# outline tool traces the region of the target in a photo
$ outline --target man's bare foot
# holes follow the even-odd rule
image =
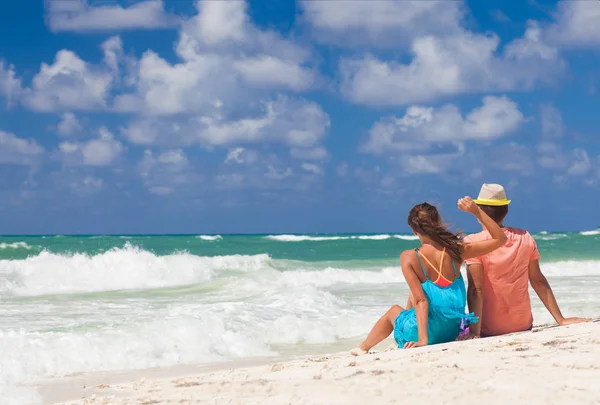
[[[367,354],[369,352],[366,350],[361,349],[363,348],[357,347],[353,349],[349,352],[354,356],[359,356]]]

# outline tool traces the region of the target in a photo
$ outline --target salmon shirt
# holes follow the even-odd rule
[[[466,265],[481,264],[483,268],[483,304],[481,333],[490,336],[499,335],[527,330],[532,326],[533,320],[530,297],[528,288],[529,284],[528,267],[530,262],[540,258],[536,243],[532,236],[526,231],[518,228],[506,227],[503,230],[508,239],[505,245],[486,255],[465,260]],[[472,242],[488,240],[492,238],[487,230],[479,233],[467,236],[464,242]]]

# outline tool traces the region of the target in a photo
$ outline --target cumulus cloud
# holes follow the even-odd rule
[[[149,177],[152,171],[159,167],[161,171],[165,170],[171,172],[176,172],[180,171],[186,167],[188,163],[187,155],[180,149],[176,149],[172,150],[168,150],[161,153],[157,156],[150,150],[145,150],[142,158],[139,164],[139,172],[142,177]]]
[[[60,50],[52,63],[42,63],[40,70],[20,93],[21,102],[31,110],[58,113],[61,119],[56,131],[66,137],[82,130],[77,114],[83,111],[101,111],[125,114],[127,121],[120,128],[121,134],[132,144],[172,149],[199,145],[208,150],[216,148],[244,148],[244,152],[228,157],[228,162],[251,164],[256,161],[256,156],[248,147],[266,142],[284,145],[295,159],[320,163],[328,158],[327,151],[320,145],[330,126],[330,118],[317,103],[298,97],[294,93],[305,91],[315,84],[316,73],[311,51],[275,31],[257,27],[249,18],[247,2],[197,1],[197,14],[181,24],[175,47],[176,61],[169,60],[149,49],[138,58],[125,54],[123,42],[119,36],[109,37],[101,46],[103,58],[100,63],[87,62],[70,50]],[[108,29],[112,26],[99,23],[108,16],[115,20],[113,28],[122,25],[122,15],[143,15],[144,10],[164,10],[162,3],[146,1],[126,8],[115,6],[91,6],[86,3],[53,2],[49,7],[49,19],[57,30],[79,30],[79,25],[88,24],[90,30]],[[105,128],[99,138],[84,142],[62,142],[57,153],[66,164],[97,166],[107,166],[115,163],[125,147]],[[164,192],[172,186],[160,179],[147,182],[148,186]],[[265,175],[275,179],[289,172],[273,164],[274,171],[265,170]],[[142,165],[161,157],[153,154]],[[142,24],[132,16],[132,26]],[[11,73],[11,83],[18,79]],[[303,162],[299,161],[294,174]]]
[[[30,87],[24,91],[23,100],[26,106],[36,111],[50,112],[64,110],[86,110],[101,109],[107,107],[107,100],[114,77],[106,69],[93,66],[80,59],[73,51],[62,50],[57,53],[53,64],[42,63],[40,71],[33,79]]]
[[[306,69],[293,62],[287,61],[271,56],[261,56],[259,57],[242,59],[235,62],[233,66],[248,85],[260,87],[287,88],[296,91],[301,91],[310,87],[314,80],[314,71]]]
[[[233,120],[228,120],[216,114],[212,115],[194,116],[184,119],[178,117],[171,119],[142,116],[132,121],[127,127],[123,128],[123,133],[130,142],[147,145],[156,144],[172,144],[187,145],[198,144],[208,147],[258,143],[268,141],[281,143],[297,147],[309,147],[318,143],[324,136],[330,124],[329,117],[316,103],[288,98],[282,96],[275,100],[267,102],[252,115],[247,117]]]
[[[0,60],[0,96],[3,96],[6,100],[8,107],[12,106],[16,99],[19,97],[22,90],[21,79],[17,77],[13,66],[6,67],[4,61]]]
[[[313,28],[316,38],[321,41],[346,47],[351,46],[398,47],[418,36],[436,34],[445,34],[459,30],[459,24],[464,12],[464,5],[462,1],[409,1],[397,0],[364,2],[348,0],[334,1],[320,1],[302,0],[300,4],[303,12],[303,18]]]
[[[524,145],[512,142],[496,145],[477,145],[471,148],[462,148],[452,153],[435,153],[412,155],[402,155],[398,160],[404,174],[432,174],[444,177],[459,173],[464,179],[478,179],[485,173],[512,172],[527,175],[533,174],[535,169],[529,148]],[[498,156],[503,157],[498,160]]]
[[[556,12],[554,14],[555,22],[547,27],[546,34],[548,41],[565,48],[595,48],[600,46],[600,26],[597,21],[600,21],[600,2],[596,1],[569,1],[563,0],[558,3]]]
[[[213,114],[225,114],[247,103],[254,102],[275,90],[301,91],[307,89],[313,82],[314,70],[308,65],[310,53],[275,32],[261,30],[252,25],[247,15],[247,2],[230,2],[198,1],[198,14],[186,21],[181,30],[176,47],[180,62],[172,64],[153,51],[147,51],[137,64],[135,92],[122,95],[115,100],[116,108],[123,111],[168,115],[201,111]]]
[[[320,184],[324,173],[323,162],[314,161],[308,162],[284,159],[279,154],[262,150],[238,148],[231,148],[225,160],[214,175],[214,187],[219,190],[244,190],[260,192],[271,190],[305,191]]]
[[[34,140],[28,140],[19,138],[14,134],[0,130],[0,164],[9,164],[28,165],[37,162],[44,152],[44,148]]]
[[[107,129],[103,127],[99,129],[99,137],[85,142],[62,142],[59,146],[59,152],[64,162],[68,164],[92,166],[107,166],[114,163],[125,149],[124,145],[113,137],[115,136]]]
[[[572,151],[573,160],[568,170],[567,169],[567,174],[574,176],[580,176],[588,174],[592,169],[592,163],[586,150],[579,148],[577,148]]]
[[[428,155],[404,156],[401,161],[401,165],[406,172],[412,174],[443,174],[447,168],[455,157],[454,155],[444,154],[432,154]]]
[[[565,146],[564,140],[567,139],[567,129],[560,112],[557,108],[549,104],[543,104],[540,109],[540,126],[541,134],[539,142],[534,146],[537,153],[537,162],[540,167],[548,171],[555,173],[555,182],[561,183],[573,177],[583,177],[593,172],[595,165],[586,150],[582,148],[577,148],[571,149]]]
[[[483,106],[474,109],[464,117],[456,105],[448,104],[436,109],[432,107],[414,106],[407,108],[405,115],[400,118],[393,116],[385,118],[374,124],[370,130],[366,142],[362,145],[361,150],[366,153],[379,154],[393,153],[398,151],[427,150],[435,143],[444,143],[449,144],[466,141],[487,141],[503,137],[511,134],[524,122],[524,116],[519,110],[517,104],[506,97],[485,96],[483,100]]]
[[[83,127],[76,115],[70,112],[66,112],[61,115],[61,120],[57,127],[57,131],[60,135],[65,136],[71,136],[77,133],[82,131]]]
[[[125,30],[159,29],[176,27],[180,22],[179,17],[165,11],[163,0],[146,0],[135,3],[127,7],[123,7],[117,4],[108,4],[90,5],[87,0],[46,0],[46,23],[52,32],[76,32],[80,33]]]
[[[321,165],[313,163],[303,163],[301,166],[302,169],[306,171],[314,174],[321,175],[323,174],[323,170],[321,166]]]
[[[257,151],[240,147],[229,149],[224,163],[229,164],[253,164],[257,162],[259,158],[259,155]]]
[[[562,70],[563,66],[556,50],[543,42],[540,27],[531,23],[523,37],[508,44],[501,55],[496,54],[501,40],[496,34],[478,34],[466,31],[453,35],[441,37],[429,36],[419,37],[413,41],[411,50],[413,57],[409,63],[381,60],[369,55],[362,58],[345,58],[340,63],[340,73],[342,77],[342,93],[355,103],[376,106],[404,105],[416,102],[423,102],[464,93],[489,92],[498,92],[530,89],[539,82],[546,81]]]
[[[123,56],[123,44],[121,38],[117,36],[113,36],[104,42],[101,46],[104,53],[104,60],[105,65],[109,67],[114,73],[118,73],[119,67],[119,61]]]
[[[202,177],[191,164],[185,152],[181,148],[164,150],[160,153],[156,153],[149,149],[145,150],[141,159],[138,164],[138,171],[146,187],[150,193],[161,195],[167,195],[171,194],[177,189],[184,185],[200,182]]]

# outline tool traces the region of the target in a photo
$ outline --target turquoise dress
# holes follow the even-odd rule
[[[427,277],[418,249],[414,249],[426,280],[421,284],[429,303],[428,310],[428,345],[450,342],[456,340],[461,331],[462,325],[466,322],[475,323],[479,320],[473,313],[465,314],[466,300],[466,290],[463,277],[457,270],[453,258],[452,263],[454,271],[454,281],[449,285],[444,287],[436,284]],[[394,323],[394,338],[400,349],[406,342],[418,342],[418,329],[415,308],[400,312]]]

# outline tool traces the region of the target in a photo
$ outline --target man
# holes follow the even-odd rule
[[[567,325],[588,320],[579,318],[566,318],[562,315],[548,281],[541,271],[539,264],[540,255],[535,241],[526,230],[504,226],[503,222],[508,213],[508,206],[511,201],[506,198],[504,188],[497,184],[484,184],[475,203],[503,229],[508,239],[504,246],[484,256],[466,260],[468,280],[468,289],[467,298],[469,310],[479,317],[479,323],[469,325],[470,334],[467,338],[503,335],[510,333],[531,330],[533,325],[533,318],[528,287],[528,281],[540,299],[559,325]],[[483,231],[466,237],[465,241],[471,242],[489,239],[490,235],[482,224]]]

